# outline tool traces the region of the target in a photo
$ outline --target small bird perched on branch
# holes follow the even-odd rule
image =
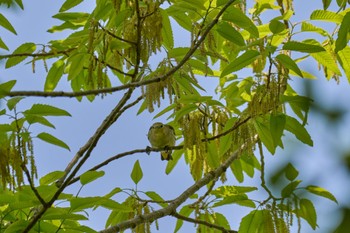
[[[161,160],[172,160],[172,151],[167,149],[169,147],[175,146],[175,141],[176,141],[174,128],[172,126],[158,122],[155,122],[150,128],[148,134],[148,139],[152,146],[153,147],[157,149],[166,149],[166,151],[161,151]]]

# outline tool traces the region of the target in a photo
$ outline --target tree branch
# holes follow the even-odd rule
[[[223,232],[224,233],[238,233],[238,231],[227,229],[223,227],[216,224],[209,223],[209,222],[197,219],[190,218],[179,214],[180,213],[175,212],[170,215],[176,218],[189,222],[197,224],[199,224],[207,226],[211,228],[214,228],[219,230]]]
[[[222,175],[231,164],[234,160],[238,158],[240,150],[237,150],[229,156],[227,160],[222,163],[219,167],[212,171],[207,173],[204,177],[200,179],[187,189],[180,195],[170,203],[168,206],[148,214],[139,215],[132,219],[127,220],[119,223],[106,229],[100,231],[100,233],[110,233],[119,232],[129,228],[137,227],[136,226],[145,222],[151,222],[157,219],[161,218],[165,216],[171,215],[176,212],[176,209],[192,195],[198,191],[201,188],[207,184],[211,181],[216,179]],[[243,144],[240,148],[242,149],[248,145]]]
[[[208,34],[218,21],[221,16],[232,3],[237,0],[229,0],[220,11],[215,18],[207,27],[198,41],[191,48],[179,63],[165,74],[161,76],[150,79],[137,82],[133,82],[123,85],[109,88],[105,88],[96,90],[92,90],[76,92],[66,92],[62,91],[54,92],[29,91],[14,91],[3,94],[11,97],[18,96],[26,96],[49,97],[76,97],[90,95],[96,95],[100,94],[116,92],[130,88],[134,88],[144,86],[148,84],[162,81],[166,79],[172,75],[180,69],[191,57],[194,53],[199,47],[205,39]]]

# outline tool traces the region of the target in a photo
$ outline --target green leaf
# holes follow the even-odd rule
[[[179,11],[176,9],[172,7],[170,7],[166,9],[166,10],[169,16],[170,16],[182,27],[188,31],[192,31],[192,22],[189,16],[187,15],[183,12]]]
[[[23,113],[30,114],[45,116],[71,116],[67,111],[50,105],[42,104],[33,104],[31,108],[25,111]]]
[[[48,143],[64,148],[70,151],[70,149],[68,145],[61,140],[48,133],[43,132],[43,133],[38,134],[37,137],[42,140]]]
[[[291,181],[295,180],[297,177],[299,173],[297,169],[290,163],[288,163],[284,170],[285,171],[285,175],[288,180]]]
[[[16,54],[18,54],[18,56],[10,57],[7,61],[5,65],[5,68],[9,68],[16,65],[26,59],[28,54],[32,54],[36,49],[36,45],[33,43],[25,43],[21,45],[13,52],[14,56]]]
[[[208,151],[206,161],[211,169],[213,169],[217,168],[220,164],[220,160],[218,152],[218,150],[217,146],[215,142],[209,142],[207,145]]]
[[[252,233],[269,232],[263,230],[267,227],[264,225],[270,223],[266,221],[266,216],[271,216],[271,214],[269,210],[253,210],[241,220],[238,232],[241,233]]]
[[[341,76],[342,75],[340,70],[339,69],[335,59],[334,60],[334,56],[329,52],[325,51],[325,52],[316,53],[312,53],[311,56],[318,62],[322,65],[328,70],[331,71],[336,74]],[[327,78],[329,79],[334,75],[332,74],[330,75],[328,75]],[[338,54],[340,52],[339,50]]]
[[[296,180],[291,182],[282,189],[281,194],[282,198],[285,198],[290,197],[293,192],[294,192],[301,182],[301,180]]]
[[[321,52],[326,50],[322,47],[322,46],[310,44],[309,43],[305,43],[294,41],[288,41],[290,42],[286,42],[283,47],[283,50],[289,50],[301,52],[308,53],[316,53]]]
[[[51,184],[55,182],[59,179],[64,176],[65,172],[63,171],[55,171],[51,172],[47,174],[42,177],[41,177],[39,181],[40,185],[47,185]]]
[[[145,194],[162,207],[164,208],[165,207],[168,205],[160,195],[153,191],[149,191],[145,193]]]
[[[0,48],[4,49],[8,51],[9,49],[6,44],[5,44],[1,38],[0,39]]]
[[[1,26],[14,34],[17,35],[17,33],[14,28],[8,20],[0,13],[0,26]]]
[[[133,169],[130,176],[135,184],[139,184],[137,183],[142,179],[143,175],[143,173],[138,159],[134,164]]]
[[[221,76],[222,77],[231,73],[239,70],[251,64],[260,54],[258,51],[254,50],[249,50],[247,51],[238,57],[226,66],[224,70],[222,71]]]
[[[333,201],[338,204],[338,202],[334,195],[327,190],[323,188],[316,186],[310,185],[306,187],[306,190],[313,194],[329,199],[332,201]]]
[[[17,104],[17,103],[23,99],[25,98],[23,97],[14,97],[10,99],[7,101],[7,106],[9,110],[12,110]]]
[[[104,176],[105,172],[103,171],[88,171],[84,173],[80,176],[80,183],[83,185],[85,185],[103,176]]]
[[[66,0],[63,4],[59,10],[59,12],[63,12],[68,10],[76,6],[82,2],[84,0]]]
[[[286,120],[286,116],[283,114],[272,114],[270,117],[270,130],[273,141],[275,146],[281,145],[281,137],[282,137],[285,126]]]
[[[350,12],[347,12],[343,19],[338,31],[338,38],[337,36],[335,51],[336,53],[341,50],[345,48],[347,44],[348,40],[348,34],[350,30]]]
[[[336,23],[339,24],[341,23],[343,18],[340,14],[333,12],[325,10],[314,10],[310,16],[310,19],[313,20],[319,20],[323,21]]]
[[[64,64],[65,64],[62,60],[58,60],[54,63],[53,63],[50,69],[46,78],[44,89],[46,91],[53,91],[57,85],[63,74],[64,70]]]
[[[342,67],[348,80],[349,83],[350,81],[350,47],[348,46],[346,46],[343,50],[339,51],[337,55],[338,56],[338,60]]]
[[[315,32],[323,36],[330,36],[328,32],[323,29],[319,27],[315,26],[312,24],[306,22],[302,22],[302,24],[301,31],[305,32],[307,31],[311,32]]]
[[[286,127],[285,129],[295,135],[297,139],[298,139],[302,142],[310,146],[313,146],[313,142],[309,134],[305,128],[294,118],[289,116],[286,116]]]
[[[256,118],[254,122],[255,129],[256,129],[260,139],[265,146],[269,151],[272,154],[276,153],[275,152],[276,147],[273,140],[269,126],[269,123],[268,125],[266,121],[265,123],[263,118],[259,117],[260,118]]]
[[[68,75],[68,80],[72,80],[78,76],[83,70],[84,65],[85,61],[85,58],[87,58],[87,54],[83,53],[77,53],[69,58],[70,63]]]
[[[160,9],[160,10],[162,17],[162,33],[163,43],[164,45],[168,50],[173,48],[174,46],[174,42],[173,33],[169,17],[166,11],[162,9]]]
[[[171,173],[171,172],[174,168],[178,162],[181,157],[182,153],[183,155],[183,150],[174,150],[172,154],[173,160],[169,160],[166,167],[165,172],[167,175]]]
[[[0,98],[4,98],[2,97],[6,96],[7,93],[11,91],[11,90],[14,86],[16,84],[16,80],[11,80],[0,84]]]
[[[38,123],[52,128],[55,128],[55,126],[44,117],[43,116],[31,114],[23,113],[25,117],[25,120],[30,124]]]
[[[189,206],[183,206],[179,212],[179,214],[186,217],[190,216],[190,215],[194,210],[194,208],[190,208]],[[174,232],[175,233],[179,231],[183,224],[183,220],[179,219],[178,219],[176,223],[175,229]]]
[[[317,215],[313,204],[310,200],[306,199],[301,199],[299,204],[299,208],[297,211],[298,215],[306,220],[313,229],[315,230],[317,226]]]
[[[231,22],[240,27],[248,31],[252,37],[258,38],[259,36],[259,32],[256,26],[249,17],[245,16],[247,15],[243,13],[242,10],[235,7],[229,7],[225,12],[222,17],[223,20]]]
[[[277,34],[285,30],[285,26],[284,23],[281,22],[277,20],[271,20],[269,24],[269,28],[270,30],[273,34]]]
[[[276,56],[276,60],[280,62],[285,68],[292,70],[301,77],[303,77],[303,75],[301,71],[294,60],[288,56],[284,54],[280,54]]]
[[[243,36],[233,27],[228,23],[223,21],[224,22],[219,23],[216,30],[222,37],[238,45],[239,46],[245,46],[245,42]]]

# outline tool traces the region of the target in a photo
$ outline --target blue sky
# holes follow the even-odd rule
[[[290,161],[294,161],[305,184],[313,183],[329,190],[338,198],[340,205],[350,205],[348,200],[349,190],[344,188],[348,182],[349,176],[342,166],[340,154],[344,151],[350,150],[350,138],[348,132],[350,121],[348,100],[350,99],[350,88],[346,79],[342,78],[339,86],[334,80],[326,80],[315,64],[304,64],[304,69],[316,75],[318,79],[310,82],[315,91],[315,103],[331,108],[335,106],[346,109],[346,114],[338,127],[314,113],[310,113],[308,129],[314,141],[314,147],[310,148],[298,142],[292,137],[287,137],[284,141],[286,150],[277,152],[275,156],[267,155],[267,173],[272,174],[275,169]],[[72,114],[72,118],[50,118],[56,127],[55,131],[42,127],[33,127],[32,130],[37,133],[45,130],[66,142],[71,147],[71,152],[35,140],[36,159],[40,176],[55,170],[63,170],[79,148],[86,142],[117,102],[122,93],[116,93],[107,96],[102,99],[98,98],[92,103],[85,100],[81,103],[74,99],[26,98],[20,105],[24,109],[34,103],[49,103],[67,110]],[[165,174],[166,163],[159,160],[159,154],[153,153],[149,156],[145,154],[136,154],[106,166],[106,175],[92,185],[83,188],[80,195],[103,195],[109,192],[111,187],[118,186],[122,188],[135,188],[129,175],[135,160],[139,159],[145,176],[138,186],[139,190],[147,191],[154,190],[166,199],[174,198],[193,182],[186,164],[182,159],[170,175]],[[10,21],[18,32],[17,36],[0,29],[1,36],[4,41],[12,51],[24,42],[32,42],[44,44],[53,39],[64,38],[67,32],[52,34],[46,32],[50,27],[60,22],[50,17],[57,13],[63,1],[46,1],[32,0],[31,3],[24,3],[25,11],[12,11],[2,8],[0,10]],[[113,125],[102,138],[83,170],[87,169],[109,157],[121,152],[139,148],[145,148],[148,144],[146,135],[150,125],[155,122],[152,118],[157,112],[151,114],[145,112],[136,117],[137,108],[126,112],[117,124]],[[41,62],[37,62],[36,71],[33,75],[31,64],[26,65],[22,64],[11,70],[4,70],[4,63],[0,62],[1,69],[0,82],[17,79],[16,90],[42,90],[45,81],[46,73]],[[326,199],[315,198],[319,217],[318,224],[323,231],[316,231],[326,233],[336,224],[337,206]],[[302,9],[310,9],[312,5],[317,4],[321,7],[321,1],[296,1],[296,17],[311,13]],[[237,213],[231,210],[226,210],[233,229],[238,229],[239,219],[250,211]],[[92,218],[88,225],[101,230],[105,224],[98,218],[105,212],[98,210],[99,214],[91,213]],[[160,232],[168,232],[172,232],[174,224],[172,217],[167,217],[166,221],[160,220]],[[303,80],[294,77],[291,81],[293,88],[303,91]],[[94,1],[87,1],[76,10],[89,11],[93,6]],[[260,182],[257,175],[254,179],[247,178],[243,185],[259,185]],[[68,89],[67,83],[61,82],[56,90]],[[77,193],[79,186],[69,187],[68,192]],[[202,84],[209,87],[215,84],[207,79]],[[192,224],[187,224],[185,229],[194,232]],[[239,184],[230,177],[228,184]],[[310,229],[304,224],[302,232]],[[2,116],[0,123],[7,120]],[[163,229],[169,229],[167,224],[172,224],[169,231]],[[165,121],[164,117],[156,121]]]

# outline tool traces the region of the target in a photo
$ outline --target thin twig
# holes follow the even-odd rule
[[[231,229],[227,229],[223,227],[216,224],[209,223],[209,222],[198,219],[195,219],[184,216],[179,214],[180,213],[175,212],[170,215],[176,218],[189,222],[202,225],[208,226],[210,228],[214,228],[219,230],[223,232],[224,233],[238,233],[238,231],[232,230]]]

